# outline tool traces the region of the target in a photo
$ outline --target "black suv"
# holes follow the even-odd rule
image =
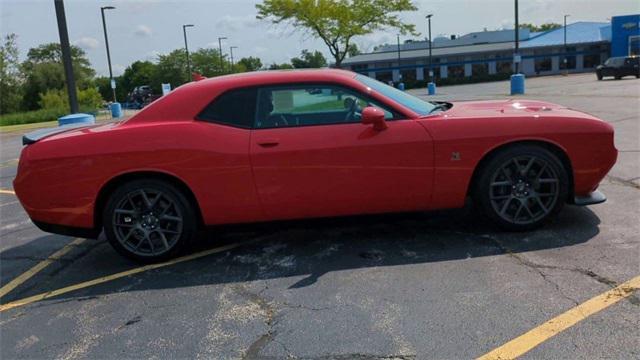
[[[636,78],[640,78],[640,68],[639,63],[640,57],[634,57],[613,57],[608,59],[603,65],[599,65],[596,70],[596,74],[599,81],[606,77],[614,77],[616,80],[626,76],[635,76]]]

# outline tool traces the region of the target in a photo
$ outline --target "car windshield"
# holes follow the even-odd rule
[[[372,78],[362,75],[357,75],[356,79],[368,87],[391,99],[400,104],[423,116],[431,113],[438,108],[437,104],[430,103],[413,96],[406,93]]]

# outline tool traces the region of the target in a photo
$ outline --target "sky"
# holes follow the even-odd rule
[[[259,56],[264,64],[288,62],[303,49],[320,50],[330,59],[328,51],[323,43],[309,34],[285,25],[275,25],[263,20],[257,20],[255,5],[260,0],[186,0],[182,1],[156,0],[65,0],[65,7],[70,41],[85,50],[91,63],[99,75],[108,75],[108,70],[100,10],[100,6],[116,6],[115,10],[106,11],[109,39],[114,75],[120,75],[131,62],[138,60],[155,60],[159,55],[184,46],[182,24],[194,24],[195,27],[187,29],[190,50],[209,47],[218,47],[218,37],[228,37],[222,44],[224,53],[229,53],[229,46],[238,46],[234,51],[235,60],[248,56]],[[424,38],[426,34],[426,14],[434,14],[432,21],[432,36],[462,35],[469,32],[513,27],[513,0],[413,0],[419,11],[400,14],[403,21],[417,25],[420,37],[401,37],[401,41],[410,38]],[[3,37],[9,33],[17,34],[20,54],[23,59],[29,49],[43,43],[59,41],[53,0],[0,0],[0,33]],[[520,0],[520,22],[527,23],[563,22],[563,14],[570,14],[569,22],[582,21],[595,21],[608,22],[611,16],[640,13],[640,0]],[[385,30],[354,39],[361,50],[371,51],[375,45],[396,42],[395,30]]]

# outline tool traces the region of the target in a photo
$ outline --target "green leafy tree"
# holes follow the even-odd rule
[[[5,36],[4,41],[0,46],[0,114],[5,114],[19,111],[23,91],[21,78],[21,74],[18,57],[18,48],[16,42],[17,36],[13,33]]]
[[[151,85],[154,91],[158,93],[161,91],[161,83],[169,83],[174,88],[187,82],[186,65],[186,57],[184,49],[176,49],[168,54],[158,55],[158,60],[151,79]]]
[[[260,58],[256,57],[246,57],[241,59],[240,59],[236,65],[237,65],[238,69],[239,72],[250,71],[255,71],[260,70],[263,66],[263,65]]]
[[[409,33],[417,35],[414,25],[403,23],[399,18],[397,13],[405,11],[414,11],[418,9],[411,0],[264,0],[261,4],[255,5],[258,11],[257,18],[268,20],[276,24],[282,23],[291,25],[298,29],[311,33],[323,40],[335,61],[335,66],[339,67],[348,53],[354,37],[369,34],[377,30],[388,28],[396,29],[403,34]]]
[[[267,68],[270,70],[277,70],[292,69],[294,68],[293,65],[292,65],[288,63],[276,64],[278,63],[273,63]]]
[[[294,68],[321,68],[327,66],[327,60],[321,52],[317,51],[311,52],[305,49],[301,51],[301,56],[291,59],[291,63]]]
[[[67,91],[62,89],[51,89],[39,95],[39,104],[42,109],[51,110],[60,110],[63,114],[68,108],[68,98]],[[78,98],[78,103],[81,111],[86,112],[92,112],[101,107],[103,103],[103,99],[102,97],[96,88],[88,88],[83,90],[79,90],[77,94]]]
[[[359,49],[357,45],[354,43],[352,43],[347,50],[348,57],[353,57],[361,54],[362,53]]]
[[[530,30],[532,32],[543,32],[560,28],[562,27],[562,25],[557,23],[546,23],[539,26],[532,24],[526,23],[522,23],[524,24],[520,24],[520,28],[526,28]]]
[[[24,88],[24,93],[23,104],[26,109],[32,110],[39,108],[39,96],[48,90],[53,89],[63,89],[65,86],[65,79],[63,66],[61,49],[59,43],[48,43],[29,50],[27,58],[22,64],[22,71],[26,76]],[[83,50],[75,46],[71,46],[71,54],[74,74],[76,85],[80,90],[94,85],[92,81],[95,73]]]
[[[135,86],[149,85],[152,79],[156,66],[157,65],[149,61],[135,61],[130,65],[126,68],[123,74],[120,78],[121,87],[128,92],[132,90]]]
[[[230,67],[230,63],[227,59],[226,55],[222,55],[222,64],[219,50],[210,48],[202,48],[191,54],[192,70],[197,72],[206,77],[213,77],[228,73]]]

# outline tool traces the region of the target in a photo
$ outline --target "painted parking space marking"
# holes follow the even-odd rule
[[[12,159],[0,163],[0,168],[2,168],[14,166],[18,164],[19,159]]]
[[[608,291],[588,300],[560,315],[548,321],[499,347],[478,358],[478,360],[495,360],[514,359],[522,355],[554,336],[592,315],[626,298],[631,295],[640,288],[640,275]]]
[[[248,243],[235,243],[211,249],[180,257],[166,262],[155,264],[151,264],[110,275],[51,291],[0,305],[0,312],[26,305],[43,300],[67,293],[77,290],[82,289],[101,284],[150,270],[156,269],[188,261],[204,257],[213,254],[223,252],[235,248]]]
[[[0,203],[0,207],[1,207],[17,204],[20,202],[18,201],[10,201],[12,202],[4,203]]]
[[[80,238],[76,238],[68,244],[61,249],[57,251],[47,258],[14,279],[1,288],[0,289],[0,298],[1,298],[14,289],[19,286],[54,262],[58,260],[63,256],[76,247],[83,243],[87,239]]]
[[[6,194],[15,195],[15,192],[12,190],[4,189],[0,189],[0,194]]]

